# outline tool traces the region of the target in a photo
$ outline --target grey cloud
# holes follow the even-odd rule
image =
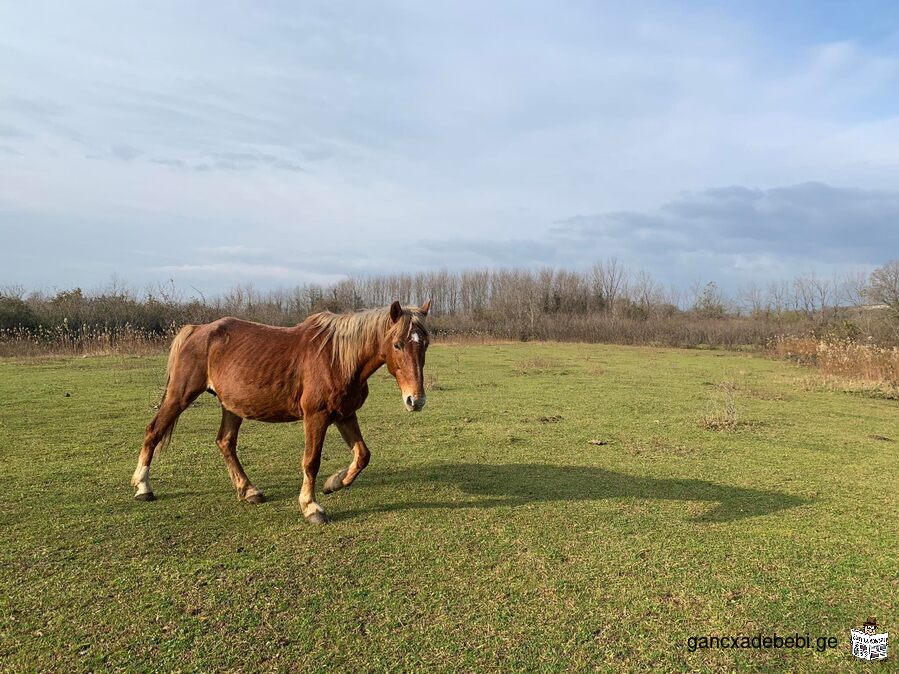
[[[245,170],[258,168],[262,166],[274,169],[300,172],[305,171],[301,166],[289,160],[271,154],[259,152],[221,152],[212,154],[212,167],[225,170]]]
[[[669,249],[673,252],[704,251],[723,254],[768,253],[850,263],[876,263],[882,261],[885,250],[899,251],[899,192],[866,190],[835,187],[820,183],[805,183],[797,185],[763,190],[735,186],[681,195],[653,212],[621,212],[590,216],[576,216],[560,222],[554,230],[557,235],[578,237],[587,242],[617,241],[635,246],[647,245],[651,250]]]
[[[28,134],[14,127],[4,124],[0,124],[0,137],[9,138],[20,138],[29,137],[30,134]]]
[[[186,162],[180,159],[165,159],[155,158],[150,160],[152,164],[153,163],[157,164],[171,167],[176,168],[182,168],[186,166]]]
[[[250,246],[242,244],[234,244],[230,245],[221,245],[201,247],[198,252],[205,255],[210,255],[215,257],[238,258],[245,260],[252,257],[253,259],[264,258],[271,259],[271,250],[267,248],[258,246]]]
[[[111,156],[126,161],[131,161],[143,153],[143,152],[125,143],[115,144],[111,149]]]
[[[426,240],[411,246],[417,253],[425,256],[428,263],[452,267],[486,265],[511,266],[528,266],[551,263],[556,257],[556,243],[550,240],[522,239],[497,240],[493,239],[448,239],[446,240]]]
[[[304,172],[305,168],[294,162],[271,154],[254,152],[223,152],[210,154],[208,159],[191,165],[185,159],[163,158],[154,158],[149,160],[153,163],[168,166],[174,168],[185,168],[189,166],[195,171],[211,171],[215,170],[230,171],[245,171],[263,168],[296,172]]]
[[[269,164],[271,168],[275,169],[282,170],[297,172],[303,172],[304,170],[301,166],[292,162],[284,160],[277,160]]]
[[[311,162],[320,161],[331,158],[338,154],[336,148],[326,146],[321,144],[317,144],[303,149],[302,154],[304,159]]]
[[[70,108],[50,100],[19,97],[7,97],[0,100],[0,113],[7,113],[2,117],[15,120],[16,126],[5,124],[0,125],[0,136],[10,137],[33,138],[37,132],[45,132],[79,144],[90,146],[83,134],[65,122],[69,121]],[[18,125],[24,126],[29,130],[24,130]]]
[[[21,114],[30,117],[58,117],[68,109],[64,106],[48,100],[38,100],[16,97],[8,97],[0,100],[0,108]]]
[[[144,152],[126,143],[118,143],[106,148],[92,148],[92,151],[84,155],[86,159],[97,160],[114,159],[127,162],[130,162],[145,153]]]

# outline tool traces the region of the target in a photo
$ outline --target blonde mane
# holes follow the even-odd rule
[[[396,335],[409,335],[413,325],[424,329],[424,315],[418,307],[403,307],[403,314],[395,326],[390,320],[390,311],[389,307],[344,314],[336,314],[328,311],[310,315],[304,323],[314,331],[314,338],[321,338],[319,353],[329,344],[331,345],[332,363],[336,364],[344,377],[349,378],[353,376],[364,354],[378,348],[381,340],[389,331],[394,330]]]

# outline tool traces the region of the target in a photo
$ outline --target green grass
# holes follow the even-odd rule
[[[809,374],[793,365],[732,353],[578,345],[434,346],[426,372],[437,380],[423,414],[405,414],[395,382],[378,372],[359,420],[374,457],[353,488],[319,499],[334,521],[327,528],[305,525],[297,506],[302,431],[297,425],[244,424],[238,451],[250,477],[270,501],[254,507],[237,501],[214,440],[220,414],[215,399],[205,395],[182,418],[173,443],[152,465],[156,503],[135,503],[129,481],[142,435],[161,390],[165,359],[132,357],[0,362],[0,667],[9,670],[296,670],[551,671],[782,670],[818,672],[866,668],[849,654],[849,629],[874,613],[889,632],[899,632],[898,403],[802,386]],[[688,636],[775,633],[837,637],[835,650],[687,650]],[[325,445],[322,478],[349,463],[349,454],[333,429]],[[701,423],[720,411],[724,389],[736,411],[736,423],[714,430]]]

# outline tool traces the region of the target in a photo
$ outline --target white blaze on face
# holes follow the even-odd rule
[[[420,410],[424,406],[426,399],[426,395],[415,396],[413,392],[402,392],[403,404],[408,411]],[[420,345],[424,339],[424,335],[420,330],[412,329],[409,334],[409,340]]]

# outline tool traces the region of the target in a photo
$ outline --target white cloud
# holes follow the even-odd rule
[[[255,280],[274,280],[286,284],[318,283],[323,284],[329,283],[339,280],[342,276],[338,274],[323,274],[313,273],[278,265],[252,264],[236,262],[221,263],[189,264],[149,267],[148,271],[168,275],[174,275],[188,279],[202,278],[207,275],[227,278],[233,285]]]

